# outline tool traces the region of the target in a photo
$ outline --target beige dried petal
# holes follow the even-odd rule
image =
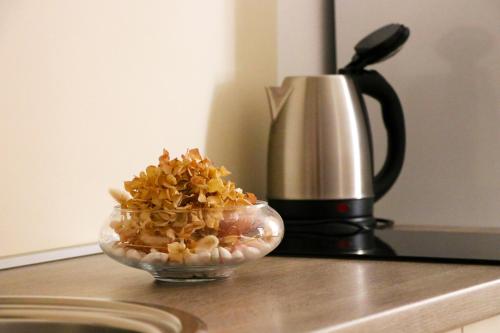
[[[201,221],[201,219],[199,215],[197,214],[200,214],[200,211],[194,211],[190,213],[190,218],[192,222],[196,222]]]
[[[221,218],[213,215],[209,215],[205,217],[205,221],[206,225],[208,228],[217,229],[219,228],[219,226]]]
[[[255,196],[256,195],[250,192],[247,192],[246,194],[246,198],[251,204],[255,204],[257,200],[257,197]]]
[[[172,171],[172,166],[168,164],[160,164],[160,167],[165,174],[170,174]]]
[[[175,220],[176,214],[175,212],[169,211],[157,211],[153,214],[151,215],[153,220],[157,221],[156,220],[169,222]]]
[[[225,187],[223,182],[222,179],[218,178],[212,178],[207,184],[208,188],[207,189],[208,192],[220,192],[224,191]]]
[[[143,221],[151,221],[150,211],[142,211],[140,214],[140,219]]]
[[[182,194],[178,193],[176,194],[172,197],[172,202],[175,208],[176,207],[177,207],[181,201],[182,199]]]
[[[193,149],[188,150],[188,156],[193,159],[197,161],[203,160],[202,159],[201,154],[197,148]]]
[[[192,226],[193,230],[196,230],[204,228],[206,225],[204,221],[203,220],[199,220],[199,221],[192,222]]]
[[[220,241],[225,246],[231,246],[235,245],[238,240],[239,240],[239,236],[237,235],[230,235],[228,236],[222,237]]]
[[[160,164],[164,163],[168,163],[168,162],[170,159],[169,152],[165,149],[163,149],[163,153],[159,158]]]
[[[131,199],[130,195],[127,193],[120,190],[114,189],[109,189],[109,192],[110,194],[119,204],[124,205],[125,205],[128,200]]]
[[[110,227],[114,230],[119,233],[119,231],[123,226],[123,224],[121,220],[112,220],[110,223]]]
[[[219,169],[220,176],[223,177],[227,176],[231,174],[232,173],[223,166],[222,165]]]
[[[198,196],[198,202],[204,203],[207,202],[207,199],[204,192],[202,191],[201,190]]]
[[[218,176],[218,172],[217,168],[216,168],[212,166],[211,165],[208,169],[208,177],[211,178],[216,178]]]
[[[207,198],[207,202],[209,206],[212,206],[219,207],[223,205],[223,201],[220,197],[216,196],[208,196]]]
[[[166,180],[167,184],[172,185],[176,185],[177,183],[177,179],[172,174],[168,174],[166,178]]]
[[[188,221],[188,215],[185,213],[177,213],[176,216],[175,220],[172,225],[176,227],[181,227],[185,225]]]
[[[153,197],[151,200],[152,204],[156,207],[160,207],[162,203],[162,200],[158,197]]]
[[[196,186],[204,185],[206,184],[206,180],[205,178],[200,176],[195,175],[191,178],[190,183]]]
[[[185,244],[180,242],[174,242],[167,245],[169,257],[169,260],[173,262],[182,263],[183,261],[184,254],[186,251],[186,249],[188,253],[190,251],[187,249]]]
[[[247,200],[243,198],[238,198],[236,201],[236,205],[238,206],[242,206],[251,205],[250,201]]]
[[[174,241],[176,237],[175,232],[173,229],[169,228],[170,229],[167,229],[166,233],[166,237],[168,238],[170,242]]]
[[[139,237],[142,243],[146,244],[150,246],[160,247],[165,246],[167,242],[165,238],[161,236],[157,236],[146,233],[141,233]]]
[[[146,169],[146,176],[149,178],[157,176],[159,173],[159,169],[155,166],[148,166]]]
[[[219,243],[219,241],[217,237],[213,235],[208,235],[199,240],[196,244],[195,251],[196,253],[204,251],[207,252],[211,251],[212,249],[217,247]]]

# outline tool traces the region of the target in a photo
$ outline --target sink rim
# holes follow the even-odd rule
[[[136,333],[133,331],[114,327],[80,323],[72,323],[58,322],[39,320],[30,320],[9,319],[5,320],[0,320],[0,332],[23,332],[27,333],[38,332],[44,332],[57,333],[72,332],[89,333],[99,332],[108,333]]]
[[[171,332],[194,333],[207,333],[207,326],[201,319],[184,311],[162,305],[139,302],[98,298],[55,296],[8,295],[10,296],[0,296],[0,322],[15,319],[19,322],[35,319],[57,323],[62,322],[66,323],[83,324],[91,322],[97,325],[114,328],[127,329],[141,333],[156,333]]]

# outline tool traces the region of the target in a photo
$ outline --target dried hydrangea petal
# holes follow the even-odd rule
[[[109,192],[112,197],[121,205],[123,206],[130,198],[129,194],[120,190],[114,189],[110,189]]]
[[[169,257],[170,261],[180,263],[182,263],[184,258],[184,253],[189,251],[184,243],[177,242],[173,242],[167,245],[168,249]]]
[[[188,155],[191,158],[197,161],[202,160],[201,154],[197,148],[188,150],[187,156]]]
[[[154,248],[163,253],[167,253],[173,262],[181,262],[190,249],[195,249],[197,243],[208,236],[217,237],[224,246],[232,247],[238,240],[240,234],[248,229],[248,222],[229,218],[226,224],[222,208],[256,204],[255,194],[244,192],[232,182],[222,179],[231,173],[223,166],[217,168],[209,159],[202,157],[198,149],[190,149],[179,158],[171,159],[167,150],[163,150],[157,166],[150,165],[136,177],[123,183],[128,194],[114,190],[109,192],[121,207],[140,211],[124,214],[121,221],[114,221],[112,227],[119,234],[121,242],[132,248],[147,252]]]

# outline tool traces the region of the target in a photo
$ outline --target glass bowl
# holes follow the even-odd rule
[[[283,238],[284,226],[280,215],[264,201],[257,201],[255,205],[234,207],[163,210],[143,210],[123,209],[119,206],[115,207],[101,231],[99,243],[105,254],[123,264],[148,271],[156,280],[173,282],[184,281],[188,282],[213,280],[229,277],[237,265],[261,258],[276,248]]]

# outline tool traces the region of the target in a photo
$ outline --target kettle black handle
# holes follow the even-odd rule
[[[374,183],[375,201],[379,200],[393,185],[398,177],[402,168],[404,160],[406,140],[404,118],[401,103],[396,93],[392,87],[377,71],[371,70],[363,70],[352,75],[361,94],[369,95],[379,101],[381,105],[383,120],[387,133],[388,142],[387,149],[387,155],[383,166],[379,172],[374,178]]]

